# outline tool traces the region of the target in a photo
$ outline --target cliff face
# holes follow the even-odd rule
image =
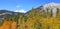
[[[60,13],[60,4],[56,3],[52,3],[54,2],[50,3],[49,3],[41,6],[37,8],[36,9],[36,10],[40,10],[40,11],[42,14],[47,13],[47,15],[51,15],[52,17],[56,17],[56,15]]]
[[[46,12],[48,9],[48,12],[51,12],[52,10],[52,16],[55,17],[56,17],[57,13],[60,13],[60,4],[56,3],[48,3],[50,4],[45,4],[43,7],[43,8]]]

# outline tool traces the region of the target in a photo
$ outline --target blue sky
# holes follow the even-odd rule
[[[42,5],[53,2],[58,3],[60,3],[60,0],[0,0],[0,9],[4,9],[12,11],[26,11],[24,12],[31,10],[32,7],[36,8]]]

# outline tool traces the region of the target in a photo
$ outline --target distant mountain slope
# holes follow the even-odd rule
[[[10,11],[6,10],[0,10],[0,20],[3,20],[6,15],[10,15],[9,16],[13,15],[22,14],[23,16],[23,13],[17,12]]]
[[[35,12],[34,13],[38,12],[39,10],[40,12],[40,13],[45,15],[45,13],[48,15],[50,15],[54,17],[56,17],[57,13],[59,13],[60,15],[60,4],[56,3],[49,3],[44,5],[43,5],[36,8],[33,8]],[[0,10],[0,20],[4,18],[5,15],[12,15],[21,14],[25,16],[29,15],[29,13],[33,10],[31,10],[26,13],[15,12],[6,10]]]
[[[34,11],[38,12],[39,10],[41,14],[42,13],[43,14],[48,12],[48,15],[50,12],[54,18],[55,16],[56,18],[57,13],[60,13],[60,4],[58,3],[52,3],[54,2],[46,4],[45,4],[36,8],[35,9]],[[30,11],[31,13],[31,10],[26,13],[27,15]],[[52,12],[53,13],[51,13],[51,12]]]

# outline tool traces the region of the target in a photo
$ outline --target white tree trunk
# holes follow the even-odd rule
[[[54,8],[52,10],[52,16],[55,17],[56,17],[56,14],[57,10],[58,9]]]

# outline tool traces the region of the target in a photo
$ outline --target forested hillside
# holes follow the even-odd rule
[[[18,13],[15,14],[17,15],[5,15],[4,19],[2,20],[0,20],[0,29],[60,29],[60,6],[59,8],[60,5],[56,5],[54,4],[53,6],[53,2],[51,5],[51,3],[43,6],[41,6],[37,8],[33,8],[29,11],[28,12],[23,14],[22,12],[22,14]],[[58,6],[58,7],[57,8],[57,6]]]

